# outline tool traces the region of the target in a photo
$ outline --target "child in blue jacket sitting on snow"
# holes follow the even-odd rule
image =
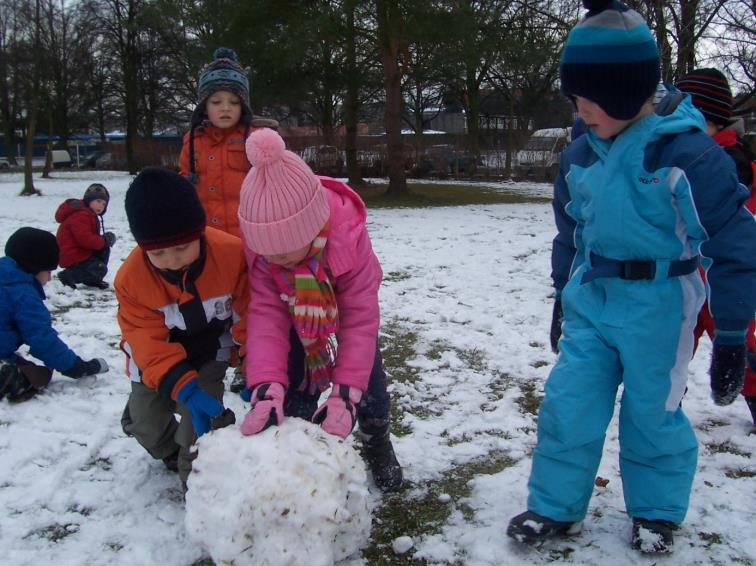
[[[30,398],[49,383],[54,368],[67,376],[75,379],[108,371],[107,363],[102,358],[85,361],[75,354],[58,336],[52,326],[50,314],[44,303],[45,295],[42,287],[51,280],[51,271],[58,267],[59,250],[55,236],[47,231],[24,226],[12,234],[5,244],[5,257],[0,257],[0,399],[7,397],[10,402],[20,402]],[[23,344],[30,346],[30,353],[44,362],[46,366],[40,366],[22,357],[16,350]]]
[[[749,194],[738,182],[733,162],[706,133],[704,120],[687,97],[674,89],[654,107],[652,100],[660,76],[659,57],[654,38],[641,15],[615,0],[583,0],[590,12],[570,33],[562,55],[560,74],[562,90],[574,101],[588,131],[574,141],[563,154],[553,200],[558,232],[552,249],[552,275],[557,292],[551,342],[560,355],[548,379],[538,418],[538,435],[529,482],[528,510],[510,520],[507,535],[531,545],[552,537],[574,533],[586,514],[619,384],[624,387],[619,418],[620,467],[627,513],[632,520],[631,546],[648,554],[672,551],[673,533],[685,517],[696,467],[697,441],[680,403],[686,387],[687,367],[693,351],[693,332],[706,290],[697,270],[699,261],[707,268],[711,310],[716,326],[710,375],[713,399],[720,406],[734,401],[744,381],[746,327],[756,308],[756,223],[743,205]]]

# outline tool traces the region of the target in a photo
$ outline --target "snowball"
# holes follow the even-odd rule
[[[237,427],[224,428],[205,435],[199,441],[199,451],[188,480],[185,523],[191,538],[207,549],[215,563],[227,562],[239,566],[291,566],[295,565],[326,566],[351,555],[367,544],[371,527],[371,509],[364,463],[352,447],[319,427],[301,419],[289,418],[280,427],[272,427],[258,435],[243,437]]]
[[[412,537],[408,536],[400,536],[393,540],[392,547],[396,554],[403,554],[410,550],[414,545],[414,541]]]

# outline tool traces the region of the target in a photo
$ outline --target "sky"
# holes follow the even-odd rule
[[[629,548],[630,521],[625,513],[619,471],[616,415],[610,426],[598,475],[609,483],[595,488],[582,534],[534,549],[517,545],[504,535],[508,520],[525,509],[530,458],[535,443],[536,417],[527,410],[527,398],[540,395],[555,358],[547,343],[553,300],[549,260],[554,228],[547,184],[502,183],[493,188],[526,197],[541,197],[534,202],[427,209],[369,210],[368,229],[385,274],[380,294],[382,317],[381,336],[387,360],[401,350],[408,358],[404,366],[389,366],[390,389],[396,417],[394,444],[407,481],[403,506],[420,514],[430,498],[444,510],[440,521],[416,532],[397,530],[395,539],[378,548],[382,564],[494,565],[511,564],[756,564],[753,524],[756,513],[756,439],[743,398],[724,408],[710,401],[707,370],[712,347],[704,339],[689,369],[689,389],[682,404],[699,438],[699,460],[688,515],[677,535],[676,552],[669,558],[647,558]],[[129,390],[115,317],[117,305],[112,291],[70,290],[54,279],[45,289],[59,335],[83,358],[104,357],[111,372],[77,381],[55,374],[48,391],[18,406],[0,400],[0,560],[3,564],[112,565],[154,564],[190,565],[213,556],[234,537],[269,528],[257,517],[250,526],[241,521],[214,524],[212,543],[199,536],[190,509],[218,512],[244,501],[248,510],[263,501],[300,512],[308,520],[319,521],[323,499],[282,487],[297,484],[303,465],[317,477],[325,464],[310,453],[303,423],[287,425],[288,442],[283,431],[253,440],[241,438],[236,427],[203,437],[200,461],[229,460],[228,466],[208,465],[203,480],[189,478],[198,495],[184,506],[179,480],[120,430],[120,418]],[[65,198],[80,197],[91,182],[103,182],[112,194],[104,225],[118,235],[106,280],[111,283],[120,263],[133,247],[122,203],[130,177],[122,172],[55,172],[50,180],[34,178],[42,197],[19,197],[21,174],[0,174],[0,245],[22,224],[55,231],[54,211]],[[357,519],[379,515],[382,497],[369,478],[353,468],[349,487],[359,493],[364,506],[352,512]],[[259,452],[288,456],[291,468],[281,467],[259,492],[253,491],[265,468],[241,465]],[[313,544],[290,564],[330,564],[333,549]],[[351,464],[359,443],[354,437],[331,448]],[[249,406],[227,390],[224,400],[240,421]],[[365,531],[357,529],[342,535],[343,548],[364,545]],[[338,564],[352,566],[369,564],[357,551]],[[464,477],[464,490],[447,490],[449,477]],[[282,549],[299,550],[292,540],[277,533]],[[242,556],[236,564],[263,564],[258,557]],[[299,533],[321,532],[305,521]],[[334,484],[323,478],[323,490],[333,494]],[[210,493],[213,484],[226,487]]]

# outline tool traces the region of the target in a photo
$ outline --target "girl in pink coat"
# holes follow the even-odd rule
[[[345,439],[358,422],[365,454],[377,486],[385,492],[399,489],[403,477],[389,437],[389,399],[377,341],[380,318],[377,294],[383,274],[366,229],[366,207],[358,195],[348,186],[332,178],[317,177],[296,154],[286,150],[283,139],[274,130],[264,129],[251,133],[245,145],[252,168],[243,181],[238,214],[250,276],[250,304],[248,309],[246,375],[252,406],[241,427],[243,435],[252,435],[282,422],[285,416],[298,416],[320,424],[325,431]],[[332,392],[318,409],[320,393],[330,387]]]

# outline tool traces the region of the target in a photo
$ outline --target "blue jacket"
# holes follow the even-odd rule
[[[756,223],[744,206],[749,193],[738,181],[733,161],[705,132],[702,117],[690,102],[690,97],[674,91],[658,104],[655,112],[639,119],[612,140],[601,140],[591,130],[578,138],[564,151],[556,181],[553,204],[558,232],[552,250],[552,277],[558,291],[587,262],[591,252],[614,260],[650,260],[665,261],[684,260],[699,254],[707,273],[710,309],[719,330],[744,330],[756,307]]]
[[[43,301],[45,296],[42,286],[34,276],[20,269],[11,257],[0,257],[0,359],[12,359],[17,349],[23,344],[29,345],[31,354],[45,363],[45,365],[59,371],[69,370],[74,364],[77,356],[58,336],[52,325],[51,317]]]

